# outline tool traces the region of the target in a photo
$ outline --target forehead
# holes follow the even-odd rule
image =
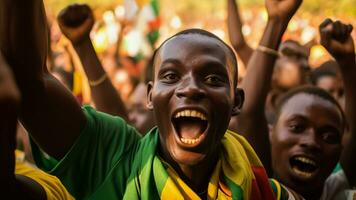
[[[317,85],[323,86],[326,85],[330,87],[334,86],[335,87],[336,87],[337,79],[335,76],[328,75],[324,75],[324,76],[319,77],[317,81]]]
[[[215,38],[195,33],[185,34],[176,36],[168,40],[159,50],[156,55],[154,64],[155,68],[155,74],[159,70],[160,64],[166,60],[177,60],[185,64],[189,62],[199,61],[201,59],[208,59],[217,61],[227,67],[229,73],[234,72],[234,65],[232,61],[232,55],[230,55],[229,51],[225,44]]]
[[[336,105],[329,101],[318,96],[304,93],[300,93],[295,95],[289,99],[281,109],[280,119],[283,118],[288,118],[297,115],[303,116],[311,121],[332,123],[337,126],[342,126],[342,115],[339,109]]]

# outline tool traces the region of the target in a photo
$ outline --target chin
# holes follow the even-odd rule
[[[171,155],[175,162],[176,162],[180,165],[187,165],[191,166],[193,165],[197,165],[204,161],[205,161],[206,155],[201,153],[194,152],[182,150],[181,149],[173,152],[172,151],[172,155]]]

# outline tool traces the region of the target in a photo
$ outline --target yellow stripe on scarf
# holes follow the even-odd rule
[[[167,169],[167,172],[169,176],[167,180],[166,184],[161,194],[161,199],[167,200],[174,199],[185,199],[198,200],[200,199],[198,195],[187,185],[185,183],[179,176],[175,171],[174,169],[169,166]]]
[[[233,132],[228,130],[222,140],[223,148],[218,162],[212,175],[208,188],[208,199],[230,199],[232,198],[222,191],[219,185],[220,178],[222,174],[228,178],[241,188],[243,192],[243,199],[249,200],[250,196],[252,182],[255,177],[252,170],[252,166],[262,166],[262,165],[257,156],[246,140],[242,137]],[[188,199],[197,200],[201,198],[184,182],[174,170],[174,169],[167,164],[167,170],[169,177],[165,185],[161,194],[161,199]]]

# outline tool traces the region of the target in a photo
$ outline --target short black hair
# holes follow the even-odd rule
[[[237,59],[234,51],[231,47],[218,37],[212,33],[208,31],[201,29],[195,28],[191,28],[193,29],[187,29],[179,32],[168,38],[163,42],[161,44],[154,52],[152,58],[153,56],[153,65],[157,54],[163,45],[171,39],[177,36],[191,34],[196,34],[213,38],[217,40],[223,44],[227,49],[232,59],[234,72],[234,87],[236,88],[237,85],[238,69]],[[153,72],[154,73],[154,69]],[[153,75],[154,78],[154,74]]]
[[[328,60],[312,71],[310,76],[310,80],[313,85],[316,85],[319,79],[324,76],[328,76],[337,77],[338,75],[338,68],[339,70],[338,64],[336,61],[332,60]]]
[[[347,123],[345,115],[343,110],[338,101],[327,92],[324,90],[320,88],[315,86],[306,85],[304,86],[297,87],[285,93],[277,100],[276,115],[274,120],[274,124],[276,124],[278,120],[284,105],[288,102],[288,100],[297,95],[302,93],[316,96],[321,98],[332,103],[333,104],[337,107],[341,114],[343,129],[345,130],[347,127]]]

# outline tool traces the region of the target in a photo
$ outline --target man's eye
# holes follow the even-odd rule
[[[329,144],[337,144],[341,143],[341,136],[340,138],[339,134],[332,132],[326,132],[322,134],[322,140]]]
[[[300,133],[304,131],[306,127],[304,126],[306,125],[300,124],[295,124],[297,123],[293,124],[295,123],[291,124],[288,126],[290,131],[294,132],[295,133]]]
[[[170,83],[177,81],[179,78],[179,76],[175,73],[168,73],[164,75],[163,78],[164,81]]]
[[[224,81],[222,78],[216,75],[210,75],[206,77],[205,80],[206,83],[212,85],[217,85],[223,83]]]

